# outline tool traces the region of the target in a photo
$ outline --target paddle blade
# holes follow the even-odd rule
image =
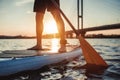
[[[80,42],[83,53],[85,59],[88,65],[89,64],[93,64],[94,65],[107,67],[108,65],[107,64],[102,58],[95,50],[81,35],[79,35],[78,38]]]

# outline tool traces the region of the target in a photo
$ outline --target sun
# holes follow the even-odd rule
[[[56,22],[53,20],[49,21],[48,21],[44,23],[44,32],[47,34],[51,34],[58,33]]]

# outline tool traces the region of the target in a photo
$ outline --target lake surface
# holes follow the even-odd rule
[[[108,64],[109,66],[104,72],[97,74],[99,73],[90,73],[88,72],[84,69],[76,69],[72,68],[75,67],[77,65],[82,65],[86,62],[83,60],[83,56],[80,56],[79,58],[68,63],[65,63],[61,65],[48,66],[48,67],[43,68],[38,72],[33,72],[30,74],[24,74],[24,73],[15,77],[8,77],[10,78],[6,80],[120,80],[120,40],[119,38],[117,39],[86,39],[94,48],[103,58]],[[26,49],[31,47],[35,45],[36,41],[35,39],[0,39],[0,54],[2,51],[9,50],[17,50]],[[54,49],[52,50],[57,50],[59,47],[59,40],[57,39],[43,39],[43,47],[50,45],[48,46]],[[79,43],[78,39],[67,39],[68,43],[67,45],[79,45]],[[1,78],[0,80],[2,80]]]

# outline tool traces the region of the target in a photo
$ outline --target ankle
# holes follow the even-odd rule
[[[37,44],[36,47],[42,48],[42,46]]]
[[[60,44],[62,45],[66,45],[67,44],[67,40],[60,40]]]
[[[66,44],[60,44],[61,49],[62,48],[66,48]]]

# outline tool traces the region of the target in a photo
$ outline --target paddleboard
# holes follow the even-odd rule
[[[53,49],[48,46],[44,46],[46,47],[41,50],[6,50],[1,52],[3,53],[0,53],[0,58],[18,58],[25,57],[36,56],[40,56],[49,55],[58,54],[59,52],[58,53],[58,48],[54,49]],[[75,45],[68,45],[66,46],[67,52],[69,52],[73,50],[79,46]]]
[[[75,48],[74,50],[63,53],[53,53],[53,54],[49,52],[44,51],[38,52],[40,51],[32,51],[34,50],[30,51],[26,50],[27,51],[22,50],[16,51],[17,50],[11,51],[7,51],[2,53],[9,54],[11,53],[16,54],[21,54],[19,53],[23,54],[23,53],[27,54],[27,56],[28,57],[17,58],[13,59],[5,60],[0,61],[0,76],[6,76],[20,72],[25,71],[32,70],[36,70],[41,68],[47,65],[58,63],[63,61],[64,60],[68,60],[69,62],[69,58],[71,60],[73,58],[78,57],[83,54],[82,53],[82,52],[80,48]],[[38,54],[42,53],[42,55],[36,55],[36,54],[40,53]],[[29,56],[28,56],[29,53],[31,55]],[[51,54],[53,55],[48,55]]]

